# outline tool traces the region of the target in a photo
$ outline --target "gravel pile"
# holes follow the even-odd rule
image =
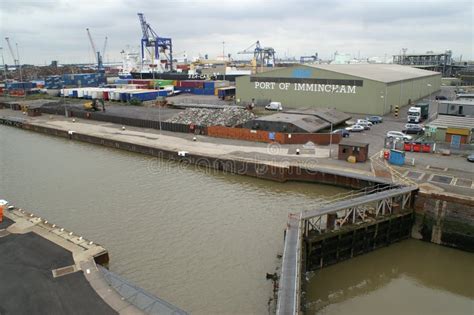
[[[194,124],[204,126],[215,126],[217,125],[231,127],[244,123],[257,117],[251,112],[242,108],[228,107],[230,108],[218,109],[203,109],[191,108],[181,112],[166,121],[168,122],[186,124]]]

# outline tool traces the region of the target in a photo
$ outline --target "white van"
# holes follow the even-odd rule
[[[282,111],[283,109],[281,103],[282,102],[270,102],[269,104],[265,106],[265,109],[268,110]]]

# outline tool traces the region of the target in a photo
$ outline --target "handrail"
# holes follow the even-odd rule
[[[358,190],[340,193],[327,198],[321,198],[318,202],[317,206],[322,206],[326,205],[330,203],[356,198],[362,196],[371,194],[384,191],[389,189],[396,188],[392,185],[386,186],[388,185],[378,184],[377,185],[363,188]],[[303,212],[309,208],[314,208],[314,206],[309,206],[302,210]]]
[[[391,175],[391,178],[392,182],[396,183],[397,182],[404,185],[411,186],[418,186],[418,184],[412,180],[404,176],[399,172],[389,165],[384,161],[380,161],[380,158],[383,157],[383,150],[382,150],[378,152],[377,152],[370,157],[371,162],[380,166],[383,168],[388,169]]]

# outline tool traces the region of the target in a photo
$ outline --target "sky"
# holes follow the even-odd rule
[[[399,0],[395,1],[309,0],[282,1],[278,0],[182,0],[164,1],[142,0],[74,0],[39,0],[35,1],[13,0],[0,0],[0,44],[6,63],[14,64],[4,38],[9,37],[14,49],[17,42],[21,63],[43,65],[57,59],[60,63],[93,62],[93,57],[86,31],[88,27],[98,49],[102,50],[106,35],[108,39],[105,61],[121,61],[120,51],[128,47],[140,47],[141,29],[137,13],[142,12],[148,22],[159,36],[172,38],[174,52],[179,55],[185,52],[190,58],[208,54],[210,58],[222,56],[222,51],[236,59],[246,57],[237,53],[259,40],[263,46],[270,46],[276,50],[277,58],[296,57],[318,53],[321,59],[331,59],[335,52],[347,53],[355,57],[389,56],[400,53],[402,48],[407,48],[408,53],[440,52],[450,49],[457,60],[474,60],[473,28],[474,2],[467,0]]]

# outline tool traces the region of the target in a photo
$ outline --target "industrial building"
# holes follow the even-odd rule
[[[332,108],[319,108],[317,109],[310,109],[292,110],[271,115],[262,116],[250,121],[244,123],[242,127],[250,129],[278,132],[301,133],[311,133],[320,132],[325,129],[329,131],[330,128],[344,123],[352,117]]]
[[[474,117],[466,117],[446,115],[439,115],[438,118],[429,123],[426,127],[428,131],[427,133],[433,140],[438,141],[445,142],[449,143],[454,146],[462,144],[469,144],[474,140],[473,136],[474,128]]]
[[[251,121],[244,123],[242,127],[255,130],[262,130],[275,132],[294,133],[315,133],[326,128],[330,127],[331,124],[317,117],[310,115],[293,114],[283,113],[275,113],[277,114],[259,117]]]
[[[446,50],[444,53],[428,52],[420,54],[406,54],[405,50],[403,54],[393,56],[393,63],[401,65],[407,65],[428,70],[440,72],[442,73],[443,77],[448,77],[452,75],[454,63],[452,57],[452,53],[450,50]]]
[[[459,99],[451,101],[439,101],[438,108],[438,113],[441,114],[451,115],[458,116],[467,116],[474,117],[474,99]]]
[[[307,108],[332,107],[342,112],[379,115],[390,113],[397,106],[402,106],[413,103],[439,90],[441,83],[441,73],[418,69],[407,66],[388,64],[356,64],[334,65],[327,64],[311,65],[299,65],[261,73],[250,76],[243,76],[236,79],[236,101],[242,105],[253,103],[260,105],[266,104],[272,101],[277,101],[282,103],[284,109],[289,108],[297,109],[303,107]]]

